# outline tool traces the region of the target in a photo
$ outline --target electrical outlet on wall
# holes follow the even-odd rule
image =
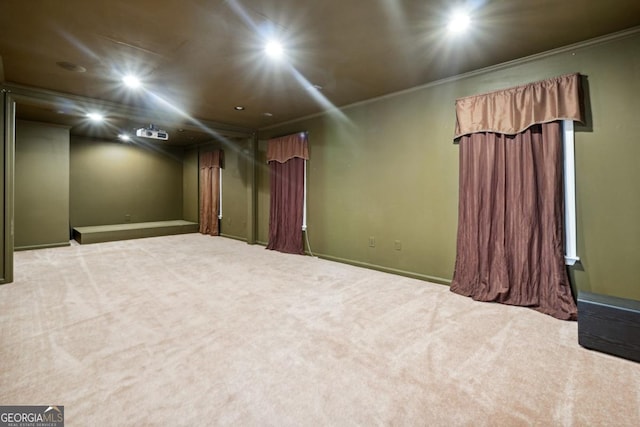
[[[375,238],[374,236],[370,236],[369,238],[369,242],[368,246],[373,248],[374,247],[376,246]]]
[[[394,243],[394,249],[398,251],[402,250],[402,244],[400,240],[395,240]]]

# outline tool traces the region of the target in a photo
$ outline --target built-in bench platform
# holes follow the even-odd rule
[[[173,220],[169,221],[162,221],[138,223],[130,223],[107,225],[91,226],[73,227],[73,239],[82,244],[97,243],[122,240],[169,235],[191,233],[198,232],[199,228],[198,223],[181,220]]]

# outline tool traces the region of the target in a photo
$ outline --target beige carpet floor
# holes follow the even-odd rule
[[[255,426],[529,426],[640,426],[640,364],[580,348],[577,342],[577,323],[560,321],[528,309],[478,302],[448,292],[448,287],[308,257],[281,254],[225,238],[188,234],[182,235],[19,252],[15,254],[15,283],[0,286],[0,404],[64,404],[67,426],[222,425]]]

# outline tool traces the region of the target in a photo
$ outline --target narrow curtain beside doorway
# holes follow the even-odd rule
[[[286,253],[303,254],[304,252],[302,229],[303,219],[305,161],[309,158],[307,140],[305,132],[268,140],[267,159],[270,166],[270,201],[269,234],[267,249],[275,250]]]
[[[220,149],[213,151],[200,154],[200,200],[199,223],[199,233],[215,236],[219,235],[219,199],[220,189],[219,174],[223,158],[223,153]]]

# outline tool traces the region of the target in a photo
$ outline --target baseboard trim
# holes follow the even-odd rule
[[[246,242],[247,242],[247,238],[245,237],[237,236],[224,233],[220,233],[220,236],[223,237],[241,241]]]
[[[421,280],[444,285],[451,285],[451,280],[435,276],[427,275],[410,271],[402,270],[370,263],[348,259],[320,253],[313,252],[313,255],[319,258],[342,263],[369,269],[397,275]],[[307,250],[306,255],[311,255]]]
[[[14,247],[14,251],[21,251],[39,249],[53,248],[60,247],[65,247],[70,246],[70,242],[58,242],[60,243],[55,243],[36,245],[30,245],[24,246]]]
[[[321,253],[313,252],[313,255],[307,250],[305,250],[305,254],[311,256],[332,261],[364,268],[370,269],[383,272],[416,279],[449,286],[451,283],[451,279],[447,279],[439,277],[403,270],[355,260],[335,256]],[[255,243],[266,247],[268,242],[256,241]]]

